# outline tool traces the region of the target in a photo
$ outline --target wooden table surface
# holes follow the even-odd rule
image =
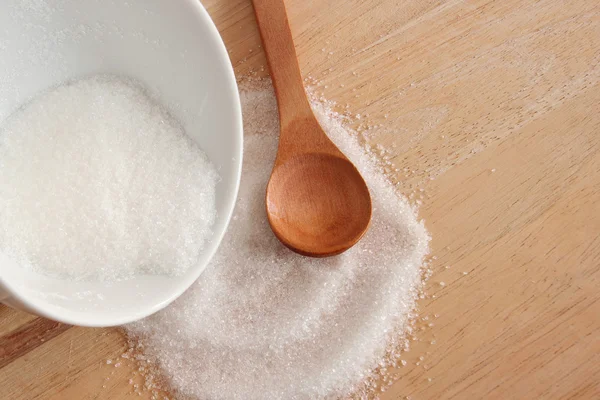
[[[325,96],[339,102],[371,124],[384,123],[389,129],[367,139],[384,147],[401,173],[395,177],[409,196],[417,186],[426,188],[421,213],[433,237],[434,273],[427,287],[431,296],[420,303],[421,314],[433,320],[435,325],[419,332],[397,383],[380,396],[383,400],[411,399],[599,399],[600,391],[600,3],[596,0],[402,0],[286,0],[303,74],[319,80]],[[150,398],[150,394],[136,395],[128,379],[141,382],[131,363],[106,365],[106,360],[118,357],[128,347],[119,330],[71,328],[0,306],[0,399],[117,399]],[[205,5],[225,39],[238,76],[253,72],[263,75],[264,60],[249,0],[204,0]]]

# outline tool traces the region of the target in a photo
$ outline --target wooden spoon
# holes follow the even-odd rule
[[[280,135],[278,153],[266,193],[266,207],[269,222],[274,233],[281,242],[292,250],[303,255],[315,257],[325,257],[340,254],[357,243],[367,230],[371,219],[372,207],[369,191],[364,180],[356,168],[328,138],[313,113],[305,92],[283,0],[252,0],[278,101],[280,125]]]

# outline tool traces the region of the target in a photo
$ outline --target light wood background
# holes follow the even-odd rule
[[[383,400],[411,399],[600,399],[600,3],[596,0],[402,0],[286,0],[303,74],[318,80],[326,97],[334,99],[370,124],[384,123],[389,129],[366,136],[371,144],[381,144],[399,172],[395,178],[408,196],[419,186],[425,189],[421,214],[433,236],[434,274],[428,285],[430,297],[420,303],[423,330],[419,332],[397,382],[381,396]],[[147,392],[138,397],[128,379],[141,382],[130,363],[106,365],[106,359],[116,359],[127,347],[118,330],[71,328],[0,306],[0,399],[116,399],[151,398]],[[253,72],[265,76],[263,58],[249,0],[207,0],[203,1],[222,33],[239,76]]]

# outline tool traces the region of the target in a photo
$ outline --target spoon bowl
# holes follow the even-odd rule
[[[292,158],[274,168],[267,190],[266,203],[268,219],[274,233],[282,243],[295,252],[308,256],[319,257],[338,255],[357,243],[367,230],[371,219],[371,200],[369,191],[362,177],[354,165],[345,158],[325,153],[305,153]]]

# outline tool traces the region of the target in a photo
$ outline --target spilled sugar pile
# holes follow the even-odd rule
[[[246,83],[241,90],[245,124],[245,147],[243,176],[236,211],[226,236],[213,261],[200,278],[183,296],[168,308],[145,320],[126,326],[133,348],[143,353],[137,357],[156,367],[178,397],[198,399],[301,399],[338,398],[358,390],[376,368],[398,362],[398,349],[406,345],[405,335],[421,284],[421,267],[428,252],[429,236],[414,210],[404,198],[400,197],[376,166],[375,158],[367,153],[344,128],[341,117],[320,104],[314,104],[323,126],[333,140],[357,166],[370,186],[374,205],[372,226],[361,242],[343,255],[326,259],[311,259],[294,254],[279,243],[270,230],[264,210],[264,193],[276,151],[278,127],[275,97],[270,87],[258,88]]]
[[[212,225],[216,217],[215,188],[218,177],[215,169],[201,149],[187,136],[179,123],[134,82],[115,76],[103,75],[72,82],[41,94],[8,117],[0,127],[0,251],[18,260],[20,264],[50,275],[79,280],[95,279],[112,280],[128,278],[137,273],[166,274],[180,274],[196,263],[205,241],[210,237]]]

